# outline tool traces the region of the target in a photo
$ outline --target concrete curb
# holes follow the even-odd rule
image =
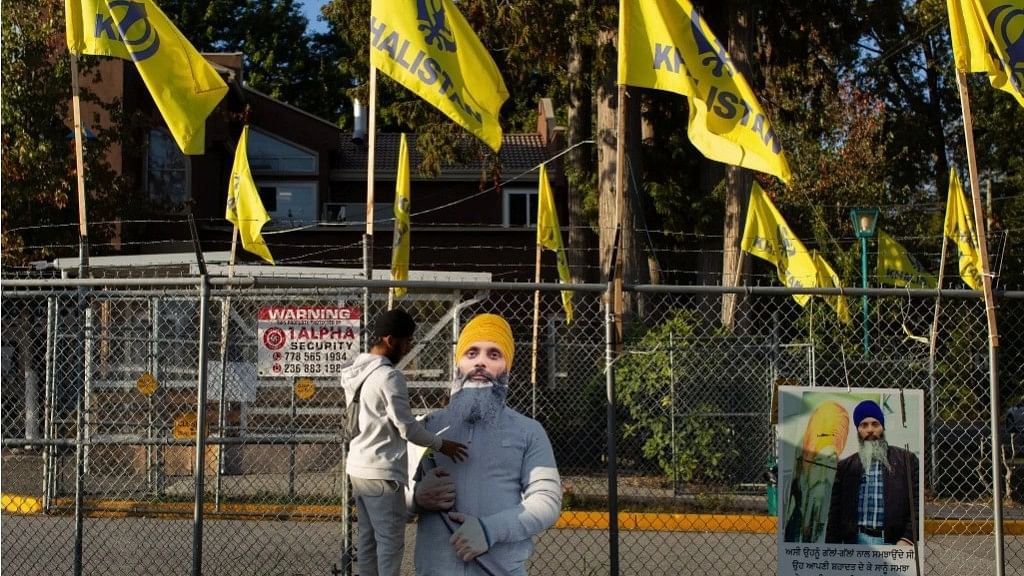
[[[619,530],[628,531],[705,532],[726,533],[774,534],[777,530],[776,518],[772,516],[748,514],[686,514],[621,512],[618,516]],[[294,521],[339,521],[342,507],[335,505],[300,505],[223,503],[217,511],[212,503],[204,505],[204,517],[216,520],[251,520],[255,517]],[[194,504],[190,502],[153,502],[134,500],[87,499],[88,518],[162,517],[169,518],[192,518]],[[925,535],[992,535],[992,521],[948,518],[925,519]],[[558,529],[607,530],[609,525],[609,516],[607,512],[563,511],[554,527]],[[2,509],[5,514],[33,515],[42,514],[42,501],[36,497],[13,494],[2,494]],[[1004,520],[1004,534],[1008,536],[1024,536],[1024,520]],[[59,515],[67,515],[74,505],[72,499],[56,499],[53,504]]]

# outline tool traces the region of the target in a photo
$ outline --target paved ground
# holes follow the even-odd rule
[[[336,524],[308,522],[208,521],[205,526],[203,573],[207,576],[328,576],[335,561],[341,532]],[[642,576],[711,575],[763,576],[775,573],[775,538],[771,535],[671,532],[623,532],[620,536],[620,574]],[[83,573],[107,576],[126,575],[190,575],[192,552],[190,520],[128,519],[87,519],[84,526]],[[69,518],[5,515],[2,522],[2,569],[5,574],[35,576],[72,573],[73,520]],[[608,538],[606,530],[549,530],[539,538],[531,567],[531,576],[591,575],[608,574]],[[933,576],[979,576],[994,573],[991,536],[958,536],[930,538],[924,554],[926,575]],[[1007,575],[1024,576],[1024,537],[1011,537],[1006,540]],[[411,546],[407,547],[405,574],[412,574]],[[409,525],[408,542],[414,538],[414,525]]]
[[[338,523],[285,521],[269,518],[257,521],[207,520],[204,526],[204,575],[286,576],[328,576],[339,557],[341,532]],[[776,547],[774,534],[695,532],[622,531],[619,544],[620,575],[653,576],[687,574],[762,576],[776,572]],[[84,574],[119,575],[190,575],[192,559],[192,523],[190,519],[134,518],[92,518],[85,521],[83,556]],[[73,517],[20,516],[2,515],[2,558],[0,566],[5,574],[27,575],[71,574],[73,551]],[[551,529],[539,537],[531,566],[531,576],[609,574],[608,534],[605,530]],[[980,576],[994,573],[992,536],[934,536],[927,541],[924,552],[925,574],[941,576]],[[6,493],[40,495],[39,456],[5,454],[3,459],[2,490]],[[227,476],[226,491],[237,496],[257,488],[268,493],[280,493],[281,477]],[[985,518],[992,514],[989,505],[958,503],[928,506],[930,517]],[[1024,576],[1024,537],[1007,537],[1005,551],[1008,576]],[[123,481],[110,483],[94,477],[107,497],[131,499],[137,495]],[[603,479],[565,479],[579,493],[599,495],[606,489]],[[742,497],[742,507],[749,509],[764,505],[763,497]],[[1021,507],[1007,507],[1006,518],[1021,518]],[[412,574],[412,546],[406,553],[406,574]],[[638,488],[624,481],[619,493],[633,494]],[[412,543],[414,526],[410,524],[408,541]],[[182,483],[191,491],[191,478]],[[304,492],[302,479],[296,492]]]

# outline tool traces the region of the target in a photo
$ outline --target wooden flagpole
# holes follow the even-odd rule
[[[621,230],[622,234],[626,234],[627,230],[632,231],[632,227],[627,227],[623,221],[626,213],[625,206],[625,164],[626,160],[625,145],[627,126],[627,96],[625,84],[619,84],[617,99],[618,104],[616,124],[616,172],[615,176],[616,214],[615,221]],[[623,328],[624,297],[623,292],[624,250],[617,251],[613,249],[613,253],[619,256],[609,265],[615,268],[614,283],[613,307],[616,332],[616,351],[621,351],[624,335]]]
[[[1000,442],[999,417],[1000,408],[998,364],[998,353],[999,339],[987,245],[986,229],[982,209],[976,155],[973,134],[973,124],[969,100],[969,96],[965,72],[957,68],[957,82],[962,108],[974,214],[975,227],[982,269],[981,274],[989,335],[990,389],[990,417],[993,508],[994,559],[997,576],[1004,576],[1005,566],[1003,542],[1002,491],[1000,473],[1000,461],[999,446]]]
[[[532,410],[531,417],[536,418],[537,394],[537,367],[538,345],[540,301],[540,289],[534,291],[533,327],[532,328],[532,351],[531,374]],[[542,246],[538,243],[536,247],[535,282],[540,284],[541,278],[541,264]]]
[[[943,237],[937,283],[937,288],[939,292],[936,297],[933,318],[929,340],[929,403],[931,407],[931,417],[933,421],[937,418],[937,408],[938,404],[936,396],[937,381],[936,368],[937,342],[941,305],[941,292],[945,270],[948,238],[943,227]],[[936,478],[935,471],[937,453],[933,425],[930,429],[931,459],[931,477]],[[949,208],[947,199],[947,214]]]
[[[79,244],[80,253],[79,258],[79,277],[83,279],[88,272],[89,260],[89,245],[87,223],[87,207],[85,183],[84,148],[79,78],[78,55],[73,50],[70,54],[70,70],[72,85],[73,130],[74,134],[79,220],[79,231],[80,235]]]

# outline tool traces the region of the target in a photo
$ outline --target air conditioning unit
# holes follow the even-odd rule
[[[322,225],[334,225],[346,223],[346,203],[327,202],[322,204],[320,223]]]

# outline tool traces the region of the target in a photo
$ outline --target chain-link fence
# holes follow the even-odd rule
[[[537,538],[531,574],[762,574],[776,569],[774,470],[776,455],[774,400],[777,385],[919,389],[926,393],[924,572],[944,575],[994,573],[995,545],[1004,547],[1007,574],[1024,574],[1024,450],[1020,448],[1024,418],[1013,419],[1012,404],[1022,404],[1024,293],[1002,293],[997,300],[1001,339],[999,379],[1004,409],[1000,467],[1004,537],[994,538],[988,341],[984,304],[975,293],[868,290],[867,308],[850,296],[851,323],[843,323],[825,298],[815,297],[802,307],[785,288],[752,288],[730,297],[717,287],[627,287],[624,314],[610,332],[622,334],[621,344],[609,345],[603,286],[576,286],[573,321],[567,324],[557,286],[541,285],[536,344],[534,349],[534,285],[421,283],[399,301],[419,322],[416,347],[404,363],[414,409],[423,413],[444,405],[451,375],[453,343],[463,323],[482,311],[500,313],[512,324],[517,348],[509,402],[517,410],[540,421],[550,437],[563,481],[563,513],[558,525]],[[345,400],[335,372],[342,361],[364,345],[361,320],[374,317],[388,306],[383,282],[215,279],[212,290],[194,280],[122,280],[86,283],[9,281],[3,286],[3,569],[15,574],[317,574],[344,573],[350,538],[342,429]],[[608,411],[608,360],[614,373],[614,411]],[[615,451],[608,450],[608,421],[614,421]],[[369,286],[369,313],[362,314],[365,286]],[[278,335],[302,346],[281,348]],[[618,521],[610,528],[608,511],[619,511]]]

